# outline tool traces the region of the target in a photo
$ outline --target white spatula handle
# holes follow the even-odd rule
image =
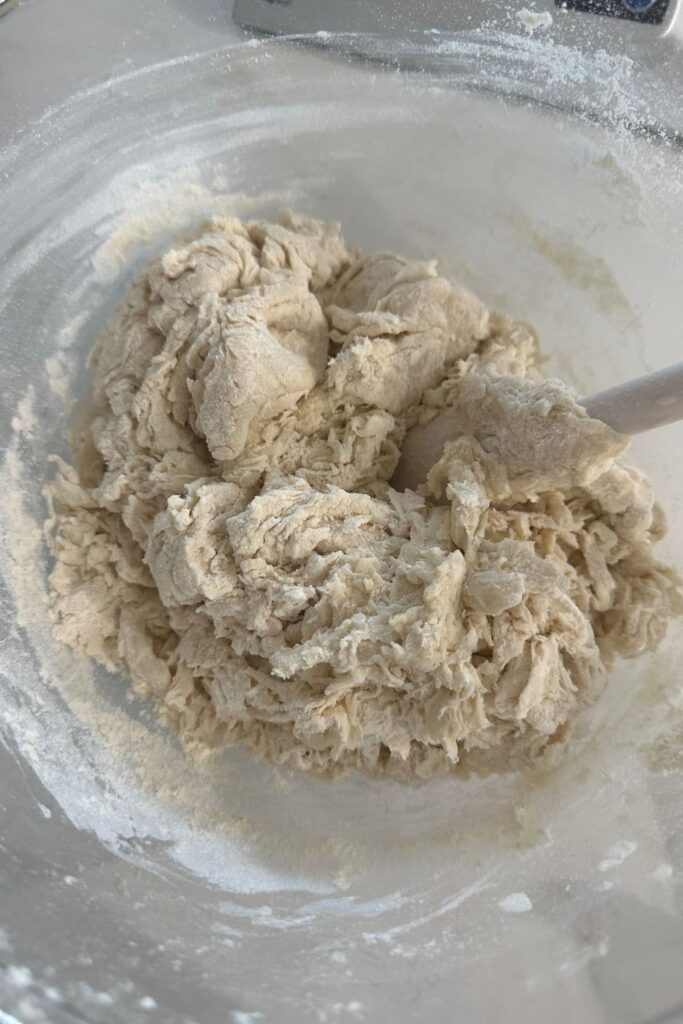
[[[581,403],[592,418],[601,420],[619,432],[627,434],[637,434],[678,420],[683,419],[683,362],[671,366],[590,396]]]
[[[623,434],[636,434],[683,419],[683,362],[585,398],[581,403],[592,418],[599,419]],[[399,489],[414,488],[424,481],[430,468],[441,456],[445,443],[454,437],[453,411],[447,408],[426,426],[412,428],[404,439],[401,458],[392,481],[393,486]]]

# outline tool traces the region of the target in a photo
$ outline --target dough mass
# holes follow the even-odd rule
[[[95,346],[93,412],[74,440],[74,465],[60,464],[51,492],[52,591],[59,634],[69,645],[126,674],[138,690],[151,695],[194,753],[239,743],[278,763],[320,771],[354,767],[371,772],[426,776],[462,765],[475,770],[529,764],[560,739],[578,709],[596,699],[615,656],[633,657],[656,646],[680,603],[673,574],[653,559],[651,547],[664,528],[646,479],[620,458],[628,440],[585,414],[564,385],[538,374],[536,339],[528,327],[489,313],[477,299],[439,276],[435,265],[389,254],[363,255],[347,250],[337,227],[287,213],[275,224],[216,218],[199,238],[153,262],[138,278]],[[448,407],[455,408],[459,434],[432,469],[423,493],[393,491],[389,484],[406,430]]]

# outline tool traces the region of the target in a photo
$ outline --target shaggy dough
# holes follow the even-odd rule
[[[673,574],[654,560],[650,547],[664,530],[646,478],[619,458],[628,440],[586,415],[563,384],[538,375],[536,338],[528,327],[488,313],[479,300],[438,275],[435,263],[347,251],[338,227],[286,213],[277,224],[216,218],[199,238],[151,263],[102,333],[93,356],[95,399],[91,416],[74,441],[74,465],[61,464],[51,489],[51,536],[56,562],[51,578],[59,635],[74,647],[127,674],[140,692],[151,693],[192,752],[238,743],[277,763],[322,771],[347,769],[426,776],[461,765],[483,769],[527,764],[563,737],[574,712],[597,698],[616,655],[631,657],[656,647],[680,601]],[[427,421],[449,406],[458,430],[420,492],[396,492],[389,485],[407,427]]]

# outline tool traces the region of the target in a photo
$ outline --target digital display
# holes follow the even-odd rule
[[[576,10],[594,14],[603,15],[635,21],[653,24],[659,24],[664,20],[669,4],[669,0],[555,0],[556,6],[568,10]]]

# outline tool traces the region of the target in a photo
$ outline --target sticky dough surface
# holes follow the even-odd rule
[[[73,465],[62,463],[51,487],[51,539],[56,561],[51,579],[57,628],[65,642],[128,676],[137,690],[150,694],[194,754],[237,743],[274,762],[323,772],[353,767],[370,772],[424,777],[462,765],[484,770],[528,764],[558,742],[578,709],[596,699],[615,656],[633,657],[656,646],[680,603],[673,576],[653,558],[652,545],[662,532],[662,519],[645,478],[621,458],[628,440],[586,415],[565,385],[539,376],[535,336],[528,327],[489,313],[477,298],[438,275],[436,263],[348,250],[337,227],[287,213],[275,224],[216,218],[199,238],[158,258],[139,276],[94,348],[92,412],[73,442]],[[455,433],[420,493],[395,491],[389,485],[406,431],[451,407]]]

